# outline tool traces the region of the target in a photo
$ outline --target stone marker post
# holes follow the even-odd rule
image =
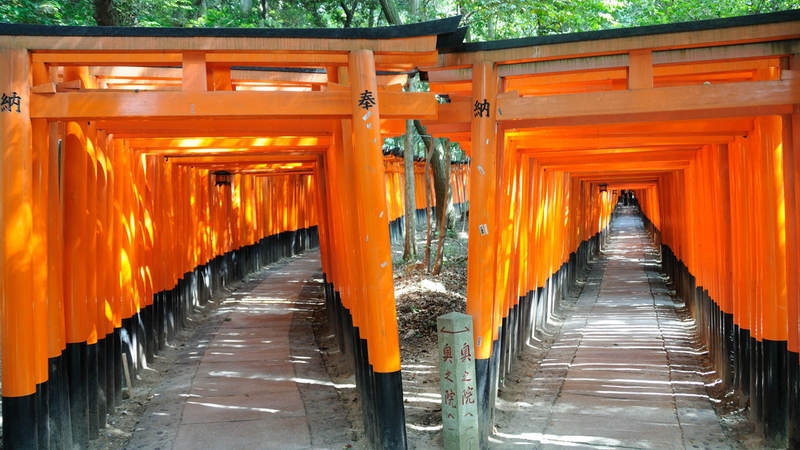
[[[437,323],[439,349],[440,379],[442,402],[443,439],[445,450],[479,449],[477,406],[477,395],[475,387],[475,368],[473,348],[473,326],[472,317],[463,313],[452,312],[439,317]]]

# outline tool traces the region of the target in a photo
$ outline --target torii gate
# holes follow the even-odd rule
[[[358,380],[372,441],[389,449],[406,445],[386,196],[373,186],[384,186],[383,136],[402,133],[404,119],[438,117],[434,93],[404,93],[401,88],[410,70],[437,62],[438,48],[457,36],[458,18],[400,27],[343,30],[139,29],[0,25],[0,86],[14,101],[14,109],[0,113],[3,215],[3,399],[5,444],[18,447],[46,447],[51,440],[86,445],[119,390],[120,345],[133,365],[162,345],[170,325],[183,315],[187,306],[227,279],[218,274],[240,271],[257,260],[270,259],[285,232],[317,224],[324,272],[340,313],[352,324]],[[271,211],[262,202],[271,194],[278,203]],[[69,379],[69,386],[55,383],[60,375]]]
[[[571,287],[575,272],[598,245],[618,192],[633,189],[656,239],[663,239],[666,269],[684,286],[679,290],[694,307],[717,366],[729,383],[748,396],[750,372],[761,381],[749,394],[755,402],[770,402],[771,408],[755,408],[754,419],[765,423],[767,436],[800,439],[797,393],[787,401],[786,390],[797,391],[800,286],[796,270],[798,258],[798,178],[800,174],[798,115],[800,96],[797,69],[800,52],[800,15],[799,11],[668,25],[465,44],[455,51],[443,52],[436,66],[426,67],[430,90],[449,97],[437,120],[423,121],[430,133],[455,140],[470,152],[470,207],[467,309],[475,321],[477,367],[483,444],[489,436],[497,384],[539,324],[546,322],[563,289]],[[763,278],[750,275],[764,269],[745,254],[773,264]],[[748,289],[761,292],[764,304],[744,293]],[[750,224],[731,223],[726,218],[733,213]],[[728,356],[737,348],[742,353],[738,363]],[[769,153],[770,146],[778,146],[780,157]],[[764,157],[744,156],[745,148]]]
[[[798,341],[800,335],[798,261],[800,177],[797,63],[800,13],[794,11],[743,18],[463,45],[457,18],[404,27],[369,30],[152,30],[2,26],[0,84],[5,95],[0,120],[3,231],[2,260],[3,404],[7,442],[29,444],[54,437],[42,425],[42,397],[54,373],[94,383],[69,386],[75,442],[85,443],[99,415],[100,353],[118,359],[117,343],[126,345],[131,362],[161,343],[163,317],[181,312],[241,265],[292,245],[280,236],[317,225],[331,317],[341,328],[342,345],[354,355],[367,432],[374,444],[394,449],[405,444],[386,199],[380,141],[382,136],[401,133],[400,119],[422,118],[432,134],[456,140],[471,153],[468,311],[474,317],[482,439],[487,442],[499,375],[509,371],[515,356],[548,319],[589,255],[601,245],[619,189],[633,190],[665,255],[665,267],[694,311],[719,369],[738,391],[752,399],[754,417],[764,422],[768,434],[800,440]],[[431,93],[401,93],[402,72],[419,68],[427,74]],[[281,208],[267,211],[256,204],[273,193]],[[316,68],[265,76],[264,67]],[[85,271],[86,253],[110,264]],[[58,138],[63,141],[63,179],[59,179]],[[438,105],[433,94],[447,94],[451,103]],[[224,188],[230,173],[239,189]],[[359,205],[354,215],[344,201]],[[93,354],[99,364],[83,364]]]

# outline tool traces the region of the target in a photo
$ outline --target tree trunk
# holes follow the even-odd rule
[[[409,0],[409,8],[410,18],[412,22],[419,22],[419,0]]]
[[[436,147],[432,155],[432,161],[431,165],[433,174],[435,194],[435,204],[437,228],[441,228],[440,218],[445,217],[445,223],[447,228],[451,228],[454,221],[452,198],[449,189],[449,162],[445,154],[449,155],[449,143],[438,140]],[[442,148],[444,145],[447,149]],[[445,215],[442,215],[443,211]]]
[[[112,0],[94,0],[94,18],[98,26],[118,26],[118,16]]]
[[[243,16],[247,15],[252,7],[252,0],[240,0],[240,12]]]
[[[438,276],[442,269],[442,257],[444,253],[444,236],[448,228],[447,217],[446,217],[448,208],[443,208],[439,217],[439,243],[436,247],[436,257],[433,264],[433,274]],[[445,174],[445,176],[449,182],[444,185],[444,198],[447,200],[445,204],[449,206],[452,202],[448,200],[452,198],[450,191],[450,143],[445,141],[444,159],[447,163]]]
[[[352,7],[348,8],[344,0],[340,0],[340,5],[343,10],[345,14],[345,22],[343,28],[347,28],[351,27],[352,21],[358,4],[358,0],[354,1]]]
[[[439,233],[437,249],[434,265],[432,273],[437,276],[440,273],[443,260],[443,250],[446,231],[448,227],[447,213],[451,203],[451,195],[449,179],[450,179],[450,157],[451,155],[449,142],[445,140],[445,150],[444,161],[446,162],[445,177],[447,181],[444,185],[443,189],[443,193],[445,208],[437,209],[438,213],[440,210],[439,219]],[[437,184],[437,198],[439,198],[439,189]]]
[[[394,25],[400,25],[401,23],[400,17],[394,0],[379,0],[386,19],[389,24]]]
[[[404,260],[409,260],[416,257],[417,253],[416,244],[416,215],[415,192],[414,155],[412,138],[414,130],[414,125],[411,119],[406,122],[406,133],[404,143],[404,176],[405,220],[405,229]]]
[[[426,154],[425,169],[424,173],[426,190],[426,208],[427,228],[425,252],[425,256],[424,263],[426,271],[430,274],[430,265],[431,233],[432,229],[431,218],[431,194],[430,171],[430,160],[434,147],[432,140],[428,138],[427,143],[428,145]]]
[[[375,14],[374,16],[375,11],[374,6],[374,2],[369,2],[368,17],[368,27],[371,28],[374,26],[375,22]]]

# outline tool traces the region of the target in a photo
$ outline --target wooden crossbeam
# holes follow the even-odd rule
[[[753,128],[753,120],[749,118],[727,118],[723,119],[684,120],[676,121],[610,124],[600,126],[596,125],[539,128],[518,130],[506,128],[506,136],[513,138],[529,136],[530,137],[572,137],[576,138],[601,137],[667,136],[740,135],[747,135]]]
[[[568,152],[560,154],[555,154],[535,157],[542,165],[576,165],[606,163],[632,163],[634,162],[645,163],[645,166],[651,163],[673,161],[691,161],[696,155],[696,151],[692,150],[681,150],[683,151],[665,152],[640,152],[620,154],[598,154],[589,156],[583,155],[577,156]]]
[[[176,164],[189,164],[193,165],[210,164],[277,164],[317,162],[317,156],[312,154],[296,155],[267,155],[237,154],[235,155],[202,155],[198,156],[192,155],[176,155],[167,157],[167,160]]]
[[[351,95],[349,91],[304,92],[124,92],[102,92],[94,91],[47,94],[33,94],[31,100],[31,117],[45,119],[80,120],[120,118],[142,118],[155,119],[178,118],[206,118],[217,117],[314,119],[319,118],[340,118],[351,117]],[[390,119],[437,118],[437,104],[433,93],[378,91],[381,117]]]
[[[237,136],[246,137],[263,137],[292,135],[297,136],[324,136],[329,135],[338,122],[332,118],[311,121],[307,120],[260,119],[242,118],[215,118],[209,117],[187,120],[180,118],[154,120],[144,119],[126,119],[98,120],[96,124],[97,128],[114,135],[118,138],[153,137],[160,137],[165,138]]]
[[[730,141],[731,137],[727,135],[681,136],[657,136],[613,137],[587,138],[563,138],[539,137],[516,140],[518,150],[523,151],[530,149],[546,149],[559,150],[582,149],[597,149],[652,146],[722,144]]]
[[[470,52],[459,52],[440,54],[439,59],[439,66],[457,68],[467,66],[480,62],[495,62],[499,64],[511,64],[552,59],[606,55],[624,53],[639,49],[652,49],[656,51],[678,50],[675,59],[680,59],[680,52],[691,52],[694,47],[728,45],[750,43],[758,43],[758,41],[796,39],[799,35],[800,21],[788,21],[779,23],[748,25],[718,29],[652,34],[648,35],[574,41],[540,45],[535,45]],[[776,54],[768,48],[755,55],[771,55]],[[774,43],[770,42],[764,46],[768,47]]]
[[[707,117],[750,116],[770,111],[774,114],[784,112],[788,105],[800,103],[800,80],[787,80],[672,87],[532,97],[520,97],[510,94],[498,96],[498,119],[505,121],[529,121],[529,125],[540,126],[558,124],[558,119],[580,119],[579,123],[592,119],[590,123],[612,123],[638,121],[645,121],[649,119],[672,120],[686,119],[689,112],[696,112],[691,118],[700,115]],[[442,105],[441,115],[446,118],[449,110]]]
[[[632,161],[630,162],[602,163],[577,163],[561,164],[543,165],[543,167],[553,170],[558,170],[568,172],[576,171],[581,172],[591,171],[600,173],[610,171],[620,172],[631,171],[641,171],[643,163],[639,161]],[[689,166],[689,161],[656,161],[645,164],[654,171],[659,170],[675,170],[685,168]]]
[[[254,52],[240,51],[238,52],[206,52],[206,63],[239,66],[300,67],[323,67],[348,65],[348,51],[284,51]],[[57,52],[39,51],[32,54],[32,62],[68,66],[72,65],[83,66],[124,66],[157,67],[180,66],[182,61],[182,52],[99,52],[95,51],[83,52]],[[409,51],[405,52],[376,53],[375,62],[377,67],[395,67],[402,68],[431,65],[437,62],[439,54],[435,51]]]
[[[290,148],[326,148],[330,146],[331,140],[329,136],[276,136],[272,137],[223,137],[191,138],[132,138],[127,141],[131,148],[139,150],[184,149],[242,149],[267,148],[271,149]]]
[[[695,150],[700,150],[702,147],[698,145],[672,145],[670,146],[650,146],[621,148],[591,149],[572,149],[568,150],[558,149],[530,149],[525,151],[525,156],[536,157],[546,157],[556,155],[567,155],[575,157],[582,156],[591,156],[601,154],[623,154],[649,152],[651,153]]]

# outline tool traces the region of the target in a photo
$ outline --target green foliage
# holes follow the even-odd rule
[[[608,28],[614,25],[611,15],[611,9],[601,0],[572,1],[568,0],[517,0],[513,1],[493,0],[488,1],[476,0],[465,0],[461,5],[465,20],[470,27],[470,40],[488,40],[584,31]]]
[[[800,1],[794,0],[751,0],[747,1],[735,0],[692,1],[660,0],[641,0],[631,1],[620,1],[613,13],[615,20],[619,26],[633,26],[671,23],[745,15],[763,13],[800,8]]]
[[[705,19],[800,8],[800,0],[465,0],[393,0],[403,23],[440,18],[460,14],[464,16],[463,24],[470,27],[469,40],[486,40],[532,36]],[[306,0],[301,2],[285,0],[112,0],[118,24],[128,26],[217,27],[363,27],[388,25],[378,0]],[[0,4],[0,22],[71,25],[95,25],[93,0],[3,0]],[[416,2],[419,12],[414,18],[410,13],[411,2]]]
[[[93,3],[89,0],[73,0],[69,1],[59,0],[36,1],[32,0],[3,0],[0,4],[0,21],[11,23],[31,23],[61,25],[96,25],[93,16]]]

